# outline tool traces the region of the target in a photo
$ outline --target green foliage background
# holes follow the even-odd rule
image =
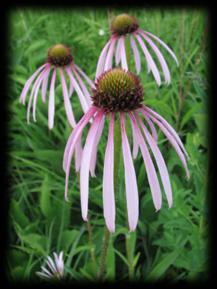
[[[96,177],[90,179],[89,211],[92,231],[92,242],[90,241],[86,224],[82,221],[80,209],[80,199],[77,178],[72,168],[69,190],[70,203],[66,203],[63,198],[64,186],[64,173],[62,169],[62,156],[67,139],[71,131],[66,119],[60,85],[56,86],[56,99],[55,128],[50,132],[47,126],[47,104],[38,103],[37,112],[37,123],[26,124],[26,109],[18,101],[23,86],[30,75],[44,62],[48,48],[56,43],[64,43],[71,47],[75,62],[93,79],[99,54],[109,37],[108,18],[114,14],[126,12],[138,18],[141,28],[151,32],[163,39],[175,52],[180,62],[178,69],[166,51],[161,48],[169,64],[172,77],[172,85],[157,87],[152,76],[147,74],[147,68],[143,57],[141,78],[145,91],[144,102],[159,113],[172,124],[181,137],[190,156],[189,165],[191,177],[189,181],[186,180],[184,171],[178,158],[172,147],[159,134],[159,145],[168,166],[174,195],[174,206],[169,210],[165,199],[162,209],[156,213],[154,209],[141,154],[134,163],[137,175],[140,197],[140,214],[138,227],[135,233],[129,234],[125,223],[124,200],[125,199],[123,169],[120,178],[120,193],[122,197],[117,206],[117,228],[111,239],[107,261],[108,268],[107,277],[112,280],[128,280],[129,274],[133,279],[150,280],[166,279],[171,281],[202,279],[207,278],[207,263],[208,259],[207,240],[207,150],[207,19],[206,11],[194,10],[147,10],[142,8],[125,11],[98,9],[37,10],[26,9],[10,11],[10,20],[9,50],[10,56],[9,78],[10,82],[9,109],[10,114],[9,137],[10,173],[12,180],[10,189],[9,234],[10,242],[7,257],[7,272],[11,280],[31,280],[39,278],[34,274],[44,262],[44,257],[53,252],[63,250],[67,276],[75,280],[95,280],[96,267],[92,261],[90,253],[94,252],[98,264],[101,248],[104,229],[104,221],[102,213],[102,178],[104,151],[107,133],[105,133],[99,147]],[[81,106],[73,94],[73,105],[77,120],[82,116]],[[99,36],[99,29],[104,29],[105,35]]]

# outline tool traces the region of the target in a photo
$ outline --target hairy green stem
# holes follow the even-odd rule
[[[92,228],[89,217],[87,223],[88,239],[88,240],[90,248],[90,256],[93,263],[94,268],[95,270],[97,266],[95,254],[95,248],[93,243],[92,232]]]
[[[134,250],[132,250],[132,241],[131,241],[135,233],[136,232],[128,232],[127,234],[126,232],[125,238],[126,256],[128,261],[128,265],[129,279],[132,280],[133,280],[134,276],[134,266],[133,262],[134,258]],[[129,35],[128,35],[125,40],[126,57],[128,66],[128,70],[131,71],[130,59],[131,54],[130,37]],[[126,131],[128,132],[130,131],[129,126],[130,125],[129,121],[126,121]]]

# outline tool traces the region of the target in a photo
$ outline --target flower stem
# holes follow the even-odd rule
[[[103,282],[106,272],[106,259],[109,243],[110,237],[110,233],[106,226],[105,228],[103,242],[101,254],[100,261],[99,275],[98,273],[99,280],[102,280]]]
[[[129,280],[133,280],[134,274],[134,263],[133,265],[134,257],[134,244],[133,240],[135,237],[135,232],[129,232],[125,234],[125,242],[126,252],[128,263]],[[126,52],[126,57],[128,66],[128,70],[131,71],[130,59],[131,51],[130,41],[130,37],[129,34],[126,38],[125,46]],[[129,131],[129,122],[126,122],[126,130]]]
[[[87,224],[88,237],[88,241],[90,246],[90,256],[93,263],[94,270],[95,269],[96,269],[97,266],[96,265],[95,250],[95,249],[92,238],[92,228],[89,217],[88,219]]]

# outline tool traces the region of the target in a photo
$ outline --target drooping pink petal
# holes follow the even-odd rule
[[[117,41],[117,45],[115,55],[115,60],[116,66],[119,65],[119,64],[121,60],[121,55],[120,48],[121,44],[120,46],[121,42],[121,40],[120,37]]]
[[[133,52],[136,66],[137,74],[139,74],[141,70],[141,62],[139,52],[135,41],[132,35],[131,34],[130,39],[131,45]]]
[[[72,83],[70,80],[69,87],[69,97],[70,99],[74,91],[74,88]]]
[[[137,121],[139,122],[141,127],[142,127],[145,137],[154,156],[159,170],[162,182],[165,192],[168,202],[170,208],[172,205],[172,191],[169,176],[167,168],[165,162],[159,149],[155,141],[152,137],[148,131],[146,127],[142,122],[140,117],[136,114]]]
[[[128,140],[126,133],[123,113],[121,113],[120,116],[121,131],[122,139],[122,147],[124,164],[125,172],[125,188],[126,192],[127,208],[129,227],[131,231],[135,230],[138,220],[138,212],[139,208],[138,199],[138,192],[136,176],[132,158],[130,150],[130,148]]]
[[[106,71],[112,68],[112,62],[114,53],[114,49],[116,41],[116,40],[114,37],[111,41],[108,51],[107,55],[105,60],[104,71]]]
[[[76,69],[80,74],[80,75],[84,77],[84,78],[87,82],[92,88],[95,88],[94,82],[79,68],[75,63],[74,65]]]
[[[55,107],[55,103],[53,102],[55,102],[54,98],[55,92],[54,94],[55,87],[56,73],[56,69],[54,69],[52,76],[50,88],[49,100],[48,107],[48,125],[49,129],[51,129],[53,128],[54,120]]]
[[[82,156],[83,150],[82,148],[81,141],[82,134],[81,133],[77,140],[77,142],[75,146],[75,171],[78,172],[79,172],[81,163]]]
[[[150,128],[152,135],[152,136],[157,143],[158,140],[158,135],[155,127],[153,123],[147,115],[143,113],[143,115]]]
[[[156,55],[159,61],[163,71],[165,79],[165,81],[168,85],[171,82],[170,73],[166,62],[161,52],[151,39],[141,30],[138,31],[140,31],[140,35],[147,41],[152,48]]]
[[[111,117],[110,120],[108,137],[106,149],[105,154],[104,164],[103,177],[103,204],[104,216],[107,227],[110,232],[114,232],[115,230],[115,206],[114,185],[114,113],[111,113]]]
[[[33,100],[33,120],[36,121],[36,107],[38,92],[44,78],[45,77],[46,77],[47,68],[46,67],[43,72],[42,71],[39,77],[41,78],[39,79],[37,85],[35,89]]]
[[[125,47],[125,38],[122,36],[121,35],[120,42],[120,48],[121,64],[123,69],[128,70],[128,66],[127,61]]]
[[[66,71],[69,76],[74,88],[77,93],[79,97],[82,108],[85,113],[87,111],[89,107],[86,99],[77,82],[72,74],[71,69],[69,67],[65,67]]]
[[[133,157],[135,160],[138,154],[139,146],[139,144],[137,140],[135,129],[131,121],[132,134],[133,136]]]
[[[92,101],[91,100],[90,94],[85,85],[83,81],[74,67],[71,64],[72,69],[74,73],[77,78],[77,79],[82,90],[88,104],[88,106],[90,106]]]
[[[147,48],[145,44],[140,36],[141,35],[135,34],[134,34],[139,43],[146,58],[147,62],[149,65],[154,77],[156,81],[159,86],[161,85],[161,80],[159,72],[157,67],[154,61]]]
[[[146,143],[136,122],[134,115],[131,112],[129,115],[131,119],[133,125],[135,129],[136,134],[138,143],[139,143],[141,151],[144,161],[146,169],[148,179],[150,186],[152,197],[156,210],[160,210],[162,203],[162,197],[159,183],[155,169],[154,165],[150,156]]]
[[[23,103],[24,105],[26,97],[26,96],[31,85],[34,80],[39,73],[39,71],[40,73],[42,69],[48,66],[48,63],[45,63],[45,64],[38,68],[36,72],[28,79],[21,93],[21,95],[19,101]]]
[[[181,140],[179,136],[172,126],[160,115],[148,107],[146,106],[144,106],[144,110],[151,114],[152,115],[160,121],[164,126],[171,134],[175,139],[179,145],[186,156],[187,158],[188,156],[188,155]]]
[[[67,163],[68,165],[71,161],[70,157],[73,153],[75,144],[75,139],[77,142],[77,139],[81,133],[83,129],[97,110],[97,108],[93,106],[92,106],[80,120],[72,131],[71,135],[69,137],[64,151],[63,166],[64,171],[66,171]]]
[[[149,117],[158,125],[161,130],[165,135],[169,141],[176,151],[185,169],[187,177],[188,178],[190,177],[189,172],[188,170],[186,161],[185,156],[179,146],[179,145],[173,136],[170,132],[170,131],[166,129],[158,119],[154,117],[150,114],[149,113]]]
[[[112,38],[111,38],[104,47],[102,51],[101,52],[97,65],[96,74],[96,78],[98,78],[98,77],[104,70],[104,66],[107,53],[108,47],[109,47],[112,40]]]
[[[153,38],[163,46],[170,54],[173,58],[177,64],[178,67],[179,63],[177,58],[173,51],[170,49],[168,45],[159,38],[153,34],[149,32],[145,31],[144,32]]]
[[[94,115],[97,110],[97,108],[95,107],[90,107],[90,108],[87,112],[80,120],[76,126],[73,130],[67,142],[64,153],[63,162],[63,168],[65,172],[66,176],[65,177],[65,192],[64,194],[66,202],[68,199],[67,192],[68,194],[68,184],[70,169],[71,160],[73,155],[74,151],[77,141],[81,134],[83,129],[89,121],[92,116]]]
[[[91,158],[91,156],[96,139],[96,136],[98,128],[102,120],[103,115],[103,111],[99,111],[97,115],[96,115],[88,133],[84,147],[82,156],[80,174],[80,190],[81,204],[82,216],[83,220],[87,221],[88,205],[89,185],[89,169]]]
[[[73,112],[71,104],[69,99],[68,92],[64,75],[64,72],[62,68],[60,68],[60,72],[62,87],[63,96],[64,100],[65,109],[67,117],[67,118],[69,122],[73,129],[75,127],[76,123]]]
[[[97,155],[97,147],[101,137],[104,126],[104,121],[105,119],[103,115],[103,118],[97,132],[96,138],[95,145],[93,149],[91,158],[90,167],[90,173],[92,177],[95,177],[95,171]]]
[[[29,125],[30,119],[30,111],[32,106],[33,98],[34,95],[37,88],[41,81],[41,78],[43,74],[43,72],[41,72],[37,77],[37,78],[33,85],[30,96],[27,109],[27,122]]]
[[[46,101],[46,97],[48,82],[49,76],[51,69],[51,67],[48,67],[46,74],[44,77],[42,84],[42,101],[44,102]]]

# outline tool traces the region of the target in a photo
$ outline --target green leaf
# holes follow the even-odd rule
[[[38,40],[34,42],[26,49],[25,54],[26,55],[28,56],[30,54],[41,49],[41,48],[46,46],[46,41],[41,39],[39,40]]]
[[[166,271],[174,262],[179,255],[181,253],[178,251],[174,251],[174,252],[167,254],[163,254],[165,255],[160,258],[162,258],[160,262],[156,264],[156,265],[147,276],[147,280],[156,279],[154,280],[161,278]]]
[[[51,214],[50,194],[50,189],[49,176],[46,174],[42,183],[41,189],[40,200],[40,207],[43,214],[47,217]]]
[[[44,255],[46,255],[46,244],[47,240],[45,236],[42,236],[38,234],[32,233],[34,234],[30,234],[22,235],[20,237],[24,243],[25,243],[30,247],[36,251],[38,253]]]
[[[114,280],[115,278],[115,253],[113,245],[113,241],[111,237],[110,240],[108,248],[108,253],[106,259],[107,276],[106,278],[109,280]]]
[[[14,220],[20,227],[24,228],[29,225],[29,221],[27,217],[24,213],[20,206],[20,205],[17,201],[13,199],[11,202],[11,215]]]
[[[68,251],[69,246],[73,244],[73,243],[76,239],[79,233],[79,231],[75,230],[66,230],[62,233],[61,237],[60,248],[64,250],[64,251]]]

